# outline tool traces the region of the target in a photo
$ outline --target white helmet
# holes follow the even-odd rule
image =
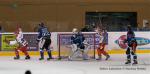
[[[74,33],[77,32],[77,28],[73,28],[72,32]]]

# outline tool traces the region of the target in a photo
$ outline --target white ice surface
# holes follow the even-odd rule
[[[48,61],[46,60],[40,61],[37,59],[39,58],[34,56],[30,59],[32,60],[24,60],[24,58],[22,55],[20,60],[14,60],[13,57],[0,57],[0,74],[25,74],[23,73],[27,70],[31,70],[32,74],[150,74],[150,54],[138,54],[138,60],[139,64],[137,65],[126,65],[124,64],[126,57],[125,55],[111,55],[111,59],[107,61],[103,60],[106,58],[104,56],[102,61],[91,60],[83,61],[72,61],[54,60]],[[121,67],[128,68],[143,68],[146,70],[102,70],[99,68],[123,68]]]

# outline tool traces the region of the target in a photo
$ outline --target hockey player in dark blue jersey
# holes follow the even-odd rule
[[[77,30],[78,29],[74,30],[73,31],[73,35],[71,37],[71,43],[73,47],[72,49],[73,53],[69,56],[69,60],[72,60],[73,56],[74,57],[79,55],[77,54],[81,52],[83,57],[83,60],[87,60],[87,56],[88,57],[84,50],[85,49],[85,45],[84,44],[85,38],[81,32],[76,32]]]
[[[128,26],[127,39],[126,41],[128,45],[126,52],[127,58],[127,62],[124,63],[126,64],[130,64],[131,62],[131,56],[133,56],[133,64],[138,64],[137,59],[136,51],[137,43],[136,38],[135,40],[135,35],[130,26]]]
[[[49,58],[46,59],[48,60],[52,59],[51,51],[49,47],[51,43],[51,34],[48,30],[44,25],[42,22],[41,24],[39,24],[38,34],[38,38],[37,39],[39,43],[39,45],[38,45],[40,50],[40,54],[41,58],[40,56],[39,60],[43,60],[44,58],[44,50],[45,48],[48,54]]]

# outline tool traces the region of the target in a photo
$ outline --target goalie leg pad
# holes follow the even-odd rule
[[[88,59],[88,57],[87,53],[83,52],[82,53],[83,59]]]
[[[81,51],[77,49],[69,56],[70,61],[71,59],[72,61],[73,57],[79,56],[78,55]]]
[[[75,52],[77,49],[77,45],[75,44],[70,45],[72,46],[72,52]]]

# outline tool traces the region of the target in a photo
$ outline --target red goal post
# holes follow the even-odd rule
[[[72,49],[67,46],[71,45],[71,36],[74,34],[71,32],[59,32],[57,38],[58,36],[58,58],[60,59],[67,58],[68,57],[71,52],[72,54],[71,50]],[[85,39],[89,45],[89,47],[87,53],[90,58],[94,58],[95,60],[95,51],[97,43],[96,40],[96,33],[94,32],[82,32],[83,36],[84,34]]]

